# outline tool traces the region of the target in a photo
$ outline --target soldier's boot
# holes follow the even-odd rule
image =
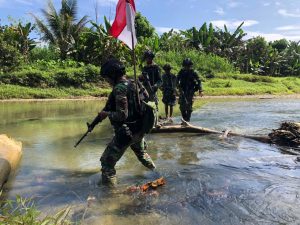
[[[187,111],[186,117],[186,121],[189,122],[190,122],[192,111]]]
[[[116,175],[112,175],[112,176],[102,173],[102,184],[104,185],[111,186],[115,186],[117,183],[117,179]]]
[[[188,123],[188,119],[187,112],[186,111],[182,111],[182,116],[183,120],[187,121]]]
[[[151,170],[154,170],[156,167],[153,161],[150,156],[146,153],[139,155],[138,158],[141,163],[146,167]]]

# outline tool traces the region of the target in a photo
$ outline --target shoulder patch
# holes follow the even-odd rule
[[[115,86],[114,88],[114,92],[117,94],[126,94],[127,92],[127,90],[128,82],[123,82],[125,83],[120,83]]]

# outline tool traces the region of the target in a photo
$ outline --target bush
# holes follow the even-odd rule
[[[156,58],[155,59],[156,63],[162,66],[167,63],[171,64],[174,70],[174,73],[177,72],[181,69],[182,62],[185,58],[189,58],[193,61],[194,65],[193,67],[202,74],[214,74],[219,72],[223,72],[230,73],[235,72],[235,68],[234,67],[228,60],[215,55],[210,54],[206,54],[195,50],[190,50],[181,53],[175,52],[169,51],[171,52],[164,52],[158,53]]]
[[[0,76],[0,82],[6,84],[10,84],[23,86],[32,87],[42,87],[40,88],[49,87],[53,87],[56,85],[55,81],[48,73],[37,70],[32,70],[28,71],[25,71],[17,72],[1,75]]]
[[[40,60],[50,61],[51,60],[58,60],[59,58],[59,53],[54,50],[56,49],[49,47],[35,47],[30,53],[30,61],[33,62]]]
[[[69,87],[84,88],[90,85],[107,86],[103,79],[99,76],[100,72],[98,67],[92,65],[88,65],[83,67],[62,69],[53,66],[53,69],[49,69],[46,71],[35,69],[29,69],[23,70],[19,72],[15,72],[7,73],[0,75],[0,82],[4,84],[10,84],[23,86],[30,87],[44,88],[49,87]],[[38,66],[42,68],[41,64]]]

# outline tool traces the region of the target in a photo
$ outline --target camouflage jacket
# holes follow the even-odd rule
[[[202,91],[202,85],[198,75],[194,70],[188,70],[182,69],[179,73],[177,77],[177,83],[180,91],[182,91],[186,93],[187,94],[194,94],[194,92],[198,91]]]
[[[119,82],[119,83],[115,85],[112,91],[109,96],[108,100],[103,110],[109,112],[109,118],[113,126],[120,126],[125,123],[135,121],[140,119],[139,106],[138,108],[136,89],[133,81],[128,80],[124,79]]]
[[[144,67],[142,71],[143,73],[147,73],[149,80],[149,82],[151,86],[152,87],[156,86],[158,89],[161,86],[162,82],[161,76],[160,73],[160,69],[158,65],[154,64],[150,65],[148,65]],[[148,85],[147,80],[143,79],[145,80],[142,81],[144,86],[147,87]]]
[[[176,90],[177,80],[176,76],[173,74],[164,74],[162,77],[162,85],[161,87],[162,91],[166,91],[169,90],[174,91]]]

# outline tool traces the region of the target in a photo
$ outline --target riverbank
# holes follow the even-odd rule
[[[197,96],[196,99],[198,100],[205,99],[203,100],[216,99],[300,99],[300,94],[282,94],[280,95],[234,95],[214,96],[202,96],[204,97]],[[93,101],[98,100],[102,101],[107,100],[107,97],[99,97],[87,96],[83,96],[81,97],[60,98],[39,99],[33,99],[35,98],[29,99],[16,98],[8,99],[0,99],[0,102],[42,102],[63,101]]]
[[[210,79],[206,78],[202,78],[202,84],[206,98],[274,98],[282,96],[290,96],[298,98],[297,96],[300,95],[300,78],[292,77],[286,77],[282,78],[263,76],[244,74],[219,74]],[[55,99],[69,99],[73,100],[84,99],[97,99],[108,96],[111,91],[109,87],[104,87],[91,86],[84,88],[65,87],[61,88],[57,87],[53,88],[36,88],[14,85],[0,84],[0,100],[30,99],[48,99],[52,100]],[[160,99],[162,94],[159,92]]]

